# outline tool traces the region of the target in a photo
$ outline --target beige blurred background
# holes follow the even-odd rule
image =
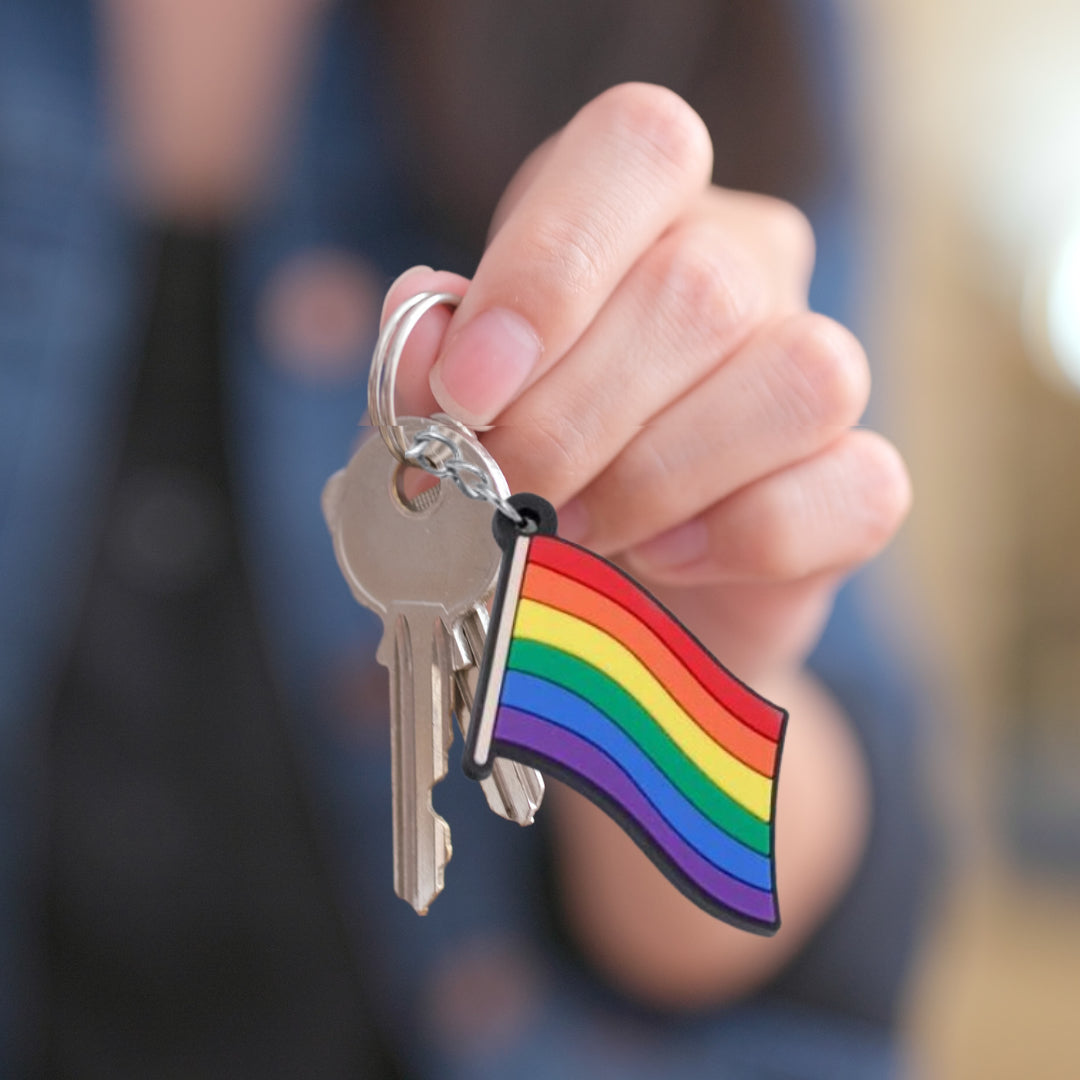
[[[916,1062],[930,1078],[1080,1077],[1080,492],[1080,375],[1070,388],[1065,372],[1080,366],[1080,238],[1080,212],[1080,0],[848,0],[862,68],[863,139],[872,166],[870,192],[876,224],[870,341],[890,375],[876,390],[883,423],[904,449],[914,474],[917,506],[893,559],[918,581],[919,642],[943,679],[942,715],[958,717],[957,731],[935,766],[939,791],[953,815],[956,870],[912,995],[910,1027]]]

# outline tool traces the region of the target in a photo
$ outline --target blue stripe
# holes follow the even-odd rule
[[[696,851],[719,869],[754,887],[766,890],[772,889],[771,861],[730,836],[702,814],[624,732],[612,719],[583,698],[542,678],[510,669],[505,676],[500,703],[531,713],[584,738],[601,749],[617,762],[658,812]]]

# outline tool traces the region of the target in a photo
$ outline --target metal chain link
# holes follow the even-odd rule
[[[517,526],[525,526],[526,520],[512,504],[498,493],[490,476],[485,470],[462,457],[456,440],[433,426],[420,431],[404,454],[406,462],[425,471],[439,479],[450,479],[465,496],[471,499],[488,502]],[[442,461],[431,452],[430,446],[440,447],[449,452],[449,456]]]

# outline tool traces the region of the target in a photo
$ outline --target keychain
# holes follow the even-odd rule
[[[449,696],[442,684],[454,678],[453,642],[457,642],[457,673],[474,669],[467,696],[458,692],[455,703],[467,742],[463,764],[469,777],[489,784],[496,769],[513,797],[529,804],[527,819],[502,810],[486,790],[492,808],[522,825],[530,822],[544,791],[538,770],[568,783],[615,819],[668,878],[697,905],[729,923],[760,934],[774,934],[780,925],[775,876],[776,785],[787,714],[739,681],[652,595],[611,562],[559,536],[553,507],[535,494],[509,496],[497,467],[468,429],[447,418],[397,420],[392,389],[405,338],[429,307],[459,302],[451,294],[419,294],[395,312],[379,338],[369,384],[369,411],[385,446],[369,442],[329,484],[323,501],[341,567],[359,600],[382,614],[386,631],[378,656],[391,669],[394,763],[395,885],[422,912],[442,887],[442,871],[450,856],[449,828],[431,808],[430,788],[445,772],[445,739],[439,740],[443,768],[418,767],[414,757],[428,727],[449,731]],[[399,474],[406,464],[422,468],[475,501],[494,507],[487,550],[478,550],[477,516],[471,512],[449,534],[435,509],[454,493],[446,483],[419,508],[401,500]],[[401,647],[402,620],[424,608],[424,632],[443,644],[430,652],[433,697],[414,679],[413,652]],[[369,583],[415,556],[402,555],[403,543],[460,573],[431,577],[431,566],[395,578],[400,596],[376,598]],[[395,538],[371,516],[369,505],[388,484]],[[381,468],[361,500],[350,505],[349,495]],[[407,683],[423,692],[404,699],[402,689]],[[495,587],[489,626],[484,602]],[[427,843],[433,817],[435,844]]]

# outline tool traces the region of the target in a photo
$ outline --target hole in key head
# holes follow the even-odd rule
[[[407,510],[419,513],[431,508],[439,499],[441,492],[441,480],[422,469],[403,465],[394,470],[393,492],[399,504]]]

